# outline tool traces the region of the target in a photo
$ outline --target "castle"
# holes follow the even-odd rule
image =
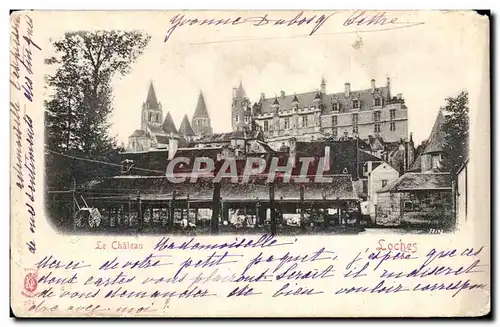
[[[315,91],[288,95],[282,90],[278,96],[267,98],[263,92],[260,99],[252,105],[241,83],[238,87],[233,89],[232,104],[232,131],[251,130],[257,126],[263,131],[266,140],[272,147],[276,147],[293,139],[299,141],[312,141],[327,138],[335,140],[351,138],[359,138],[369,142],[373,138],[381,138],[388,143],[404,141],[408,140],[408,119],[407,108],[401,93],[392,97],[390,79],[387,78],[386,85],[378,87],[372,78],[370,88],[352,91],[350,83],[345,83],[343,92],[327,93],[326,82],[323,78],[319,89]]]
[[[345,83],[343,92],[328,93],[325,79],[323,78],[318,89],[314,91],[286,95],[284,91],[274,97],[266,98],[262,92],[260,99],[252,104],[241,82],[238,87],[233,88],[231,109],[232,132],[251,136],[257,131],[262,133],[264,141],[275,150],[293,146],[294,142],[311,142],[328,139],[333,140],[362,139],[380,151],[385,150],[386,144],[397,145],[408,141],[408,114],[404,99],[400,93],[395,96],[391,95],[391,82],[388,77],[384,86],[377,86],[375,80],[371,80],[370,88],[355,90],[351,90],[351,83]],[[136,130],[130,137],[127,151],[132,152],[148,151],[152,149],[168,149],[170,144],[177,146],[186,146],[193,143],[203,147],[213,134],[210,117],[204,97],[201,90],[191,122],[185,114],[178,131],[168,111],[164,120],[162,106],[158,100],[152,83],[150,83],[149,90],[141,111],[141,129]]]

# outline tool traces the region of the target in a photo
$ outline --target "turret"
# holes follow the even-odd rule
[[[232,123],[233,131],[242,131],[249,127],[253,118],[252,108],[250,108],[250,102],[242,85],[241,80],[238,88],[233,88],[232,105]]]

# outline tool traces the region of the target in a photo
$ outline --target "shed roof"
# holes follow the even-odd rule
[[[396,193],[400,192],[423,191],[451,191],[451,177],[449,173],[413,173],[407,172],[398,179],[376,192],[378,193],[391,192]]]

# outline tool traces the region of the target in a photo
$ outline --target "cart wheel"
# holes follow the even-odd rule
[[[92,208],[90,212],[90,216],[88,220],[89,227],[94,228],[96,228],[100,226],[101,220],[101,216],[99,212],[96,208]]]
[[[76,227],[79,228],[83,228],[87,226],[87,224],[89,217],[89,212],[86,210],[79,210],[75,215],[74,222]]]

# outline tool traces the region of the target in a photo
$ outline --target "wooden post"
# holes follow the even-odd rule
[[[153,225],[154,221],[153,215],[154,216],[153,204],[150,204],[150,219],[149,224],[150,226]]]
[[[322,196],[323,202],[319,209],[319,212],[322,212],[323,216],[323,226],[325,230],[328,226],[328,221],[326,209],[325,205],[326,201],[326,193],[323,189],[322,194]]]
[[[269,194],[271,213],[271,235],[276,235],[277,225],[277,221],[275,205],[274,196],[275,198],[275,187],[274,183],[269,183]]]
[[[143,214],[142,201],[140,198],[140,195],[138,195],[137,198],[138,212],[137,223],[137,227],[139,231],[142,229]]]
[[[305,229],[304,214],[304,187],[302,184],[300,187],[300,199],[299,203],[300,207],[300,225],[299,223],[300,229],[301,231],[305,232],[306,228]]]
[[[174,222],[175,206],[175,201],[176,193],[174,189],[172,196],[172,200],[171,198],[170,204],[168,220],[168,231],[171,232],[173,231]]]
[[[220,200],[220,195],[221,187],[220,183],[214,183],[213,186],[213,200],[212,207],[211,228],[211,232],[214,234],[218,233],[219,229],[219,222]]]
[[[132,205],[131,203],[131,199],[129,196],[128,207],[128,224],[130,228],[132,225],[131,209]]]
[[[263,226],[262,221],[260,214],[260,207],[261,205],[259,200],[257,197],[256,202],[256,219],[257,223],[260,227],[262,224]]]
[[[195,211],[195,225],[198,226],[198,214],[199,208],[196,208]]]
[[[402,219],[403,221],[404,209],[404,194],[406,193],[398,193],[400,198],[400,215],[399,224],[401,224]]]
[[[73,180],[73,187],[71,192],[72,194],[72,219],[74,228],[76,231],[75,215],[76,217],[76,181],[74,177]]]
[[[187,218],[188,226],[186,227],[189,227],[189,213],[190,209],[189,194],[187,196],[187,213],[186,213],[187,215],[186,220]]]
[[[111,208],[108,204],[106,208],[107,209],[108,221],[109,227],[112,227],[112,223]]]

